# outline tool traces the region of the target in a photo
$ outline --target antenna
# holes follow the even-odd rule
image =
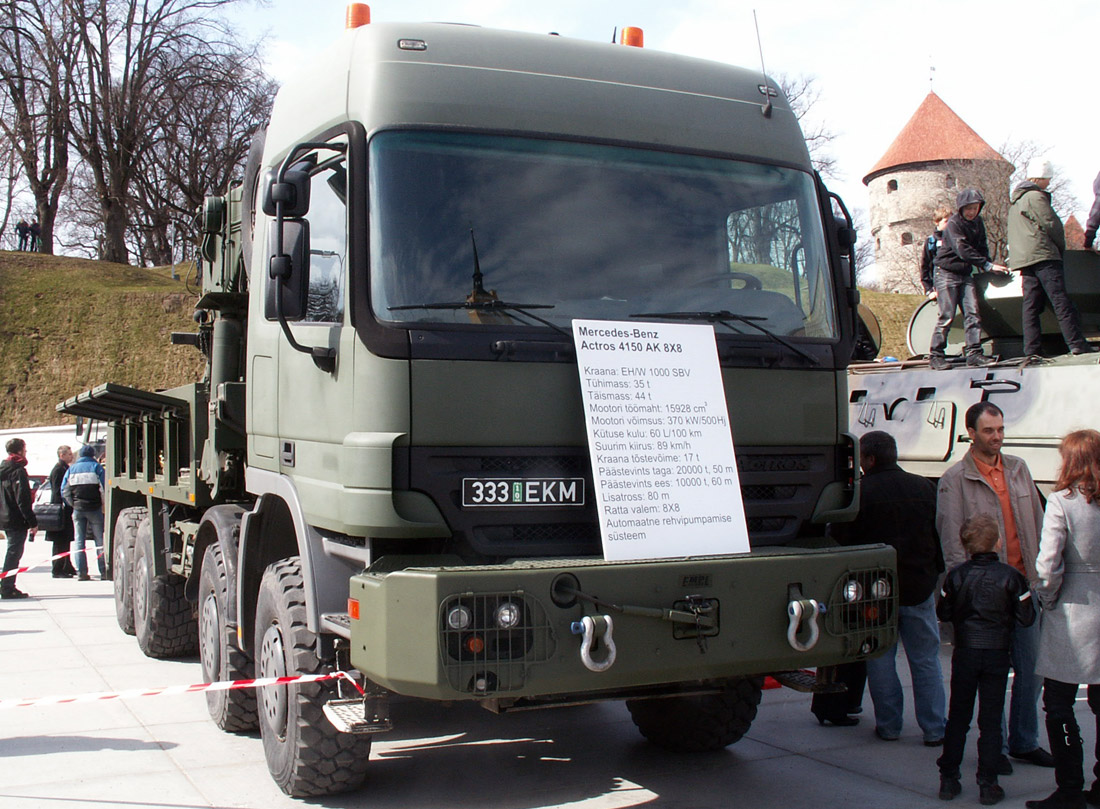
[[[611,39],[611,43],[614,44],[616,43],[618,34],[618,29],[616,25],[613,30],[612,38]]]
[[[934,92],[934,81],[936,69],[934,64],[930,64],[929,72],[929,76],[930,92]]]
[[[753,9],[754,24],[758,43],[758,50],[760,55],[763,84],[760,89],[764,95],[766,100],[761,109],[763,116],[770,118],[773,106],[771,100],[771,89],[769,85],[766,72],[757,16],[757,11]]]

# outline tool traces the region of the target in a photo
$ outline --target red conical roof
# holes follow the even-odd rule
[[[930,92],[885,153],[863,180],[865,184],[882,172],[904,165],[934,161],[951,160],[978,160],[1008,162],[988,144],[933,92]]]

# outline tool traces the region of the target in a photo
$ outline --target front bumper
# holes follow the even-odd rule
[[[366,572],[351,578],[350,598],[358,603],[359,618],[351,620],[351,663],[369,679],[396,693],[439,700],[540,697],[587,693],[626,694],[640,688],[705,681],[846,662],[870,656],[896,641],[897,591],[894,549],[878,545],[814,550],[782,549],[737,555],[653,561],[608,562],[601,560],[527,560],[495,566],[408,568],[393,572]],[[588,648],[589,662],[605,663],[609,655],[600,615],[612,616],[615,662],[600,672],[585,664],[581,654],[583,617],[595,616],[598,642]],[[808,608],[795,634],[791,632],[791,601],[807,605],[811,599],[822,606],[814,633]],[[502,613],[519,622],[509,629],[499,626]],[[696,611],[703,617],[694,624],[683,616]]]

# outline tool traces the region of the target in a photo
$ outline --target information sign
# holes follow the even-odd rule
[[[748,535],[713,327],[701,325],[573,320],[573,327],[605,559],[618,560],[738,553],[749,551]]]

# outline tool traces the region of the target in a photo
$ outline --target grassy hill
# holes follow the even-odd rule
[[[195,331],[192,315],[197,295],[181,281],[172,280],[169,268],[146,269],[86,260],[0,250],[0,427],[24,427],[71,423],[71,418],[58,415],[53,408],[58,402],[105,381],[150,389],[163,389],[194,381],[202,375],[203,358],[193,347],[169,345],[170,331]]]
[[[196,330],[191,317],[198,294],[182,281],[172,280],[169,268],[145,269],[80,259],[0,251],[0,428],[41,426],[70,423],[70,419],[54,412],[56,403],[106,381],[152,390],[179,386],[199,379],[203,368],[202,356],[192,347],[170,345],[169,332]],[[862,291],[863,302],[879,317],[884,336],[882,354],[906,359],[905,331],[909,318],[923,298],[918,295],[899,295]]]

